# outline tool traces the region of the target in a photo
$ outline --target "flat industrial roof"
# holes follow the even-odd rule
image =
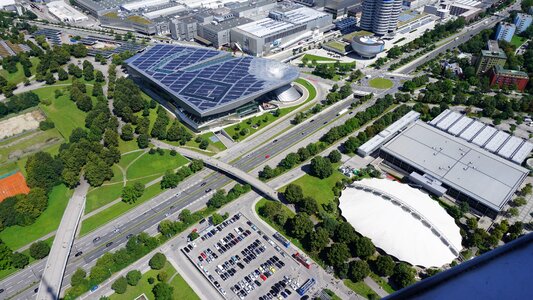
[[[288,22],[280,21],[269,18],[264,18],[257,21],[236,27],[236,29],[246,32],[250,34],[258,37],[262,37],[284,31],[294,27],[294,24]]]
[[[529,173],[527,169],[508,161],[463,140],[446,133],[421,121],[417,121],[410,127],[405,130],[382,147],[381,150],[432,176],[443,183],[480,202],[493,210],[500,211],[511,196],[516,190],[523,179]]]
[[[354,182],[353,184],[342,191],[339,207],[344,218],[361,234],[370,238],[375,245],[386,252],[402,261],[415,265],[427,267],[440,267],[454,260],[462,248],[460,230],[451,216],[434,200],[427,194],[406,184],[386,179],[380,179],[372,178]]]

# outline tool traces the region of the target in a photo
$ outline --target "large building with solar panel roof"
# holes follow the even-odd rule
[[[176,45],[168,45],[158,44],[132,57],[126,61],[129,74],[145,91],[171,110],[181,119],[194,129],[199,131],[222,126],[238,121],[240,117],[257,112],[260,102],[272,100],[287,101],[292,101],[300,98],[300,94],[291,84],[299,75],[297,68],[275,61],[248,56],[236,57],[227,52],[204,48]]]

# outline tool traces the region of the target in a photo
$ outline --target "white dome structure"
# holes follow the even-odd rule
[[[376,246],[400,260],[415,265],[425,267],[440,267],[450,262],[458,256],[462,248],[460,230],[453,219],[438,203],[421,191],[399,182],[386,179],[365,179],[361,181],[355,182],[344,190],[340,199],[340,207],[343,216],[359,233],[370,238]]]

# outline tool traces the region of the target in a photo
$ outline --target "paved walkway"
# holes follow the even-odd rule
[[[87,180],[81,180],[79,185],[75,190],[73,195],[68,204],[60,224],[50,252],[47,261],[39,287],[37,298],[39,300],[51,299],[52,300],[58,299],[65,269],[67,262],[80,220],[84,210],[86,197],[89,187]]]
[[[368,285],[372,290],[382,298],[388,296],[386,295],[390,295],[384,290],[370,277],[366,277],[364,280],[364,283]]]

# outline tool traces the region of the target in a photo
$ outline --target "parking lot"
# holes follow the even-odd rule
[[[288,246],[288,240],[283,243],[283,238],[279,241],[272,236],[268,236],[262,232],[245,216],[241,213],[237,213],[217,226],[210,225],[199,233],[200,237],[184,246],[180,250],[211,285],[215,289],[226,299],[300,299],[302,295],[309,294],[315,290],[315,280],[312,273],[315,266],[308,265],[310,269],[305,266],[306,262],[302,256],[291,257],[295,253],[286,253],[284,244]]]

